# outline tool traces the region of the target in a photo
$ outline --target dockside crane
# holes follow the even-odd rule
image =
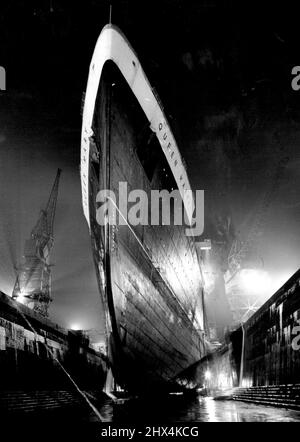
[[[61,170],[59,168],[45,209],[41,210],[38,220],[31,232],[30,239],[25,241],[24,256],[24,262],[17,271],[17,276],[12,295],[13,298],[31,308],[47,318],[49,306],[52,300],[51,295],[51,276],[50,253],[54,243],[53,231]]]

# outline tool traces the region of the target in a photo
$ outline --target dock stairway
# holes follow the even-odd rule
[[[233,392],[232,399],[236,401],[240,401],[254,403],[256,404],[272,406],[288,408],[300,411],[300,384],[287,384],[283,385],[258,386],[246,388],[238,388]]]
[[[31,391],[19,390],[10,390],[6,391],[0,390],[0,411],[1,415],[22,414],[38,413],[48,411],[46,412],[57,410],[57,411],[82,409],[84,406],[83,401],[76,392],[65,390],[35,390]]]

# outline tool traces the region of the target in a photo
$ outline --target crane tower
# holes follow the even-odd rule
[[[45,209],[41,210],[38,220],[31,232],[30,238],[25,241],[24,256],[23,264],[19,268],[12,296],[16,300],[24,304],[46,317],[48,316],[48,310],[51,300],[51,277],[50,254],[53,244],[53,229],[58,193],[58,189],[61,172],[59,168]]]

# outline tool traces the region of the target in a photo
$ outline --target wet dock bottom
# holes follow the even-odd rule
[[[104,437],[102,432],[117,428],[134,429],[137,437],[140,428],[142,432],[149,427],[157,429],[160,425],[169,428],[179,428],[186,425],[191,426],[202,434],[206,432],[211,435],[211,431],[219,431],[217,425],[210,427],[200,423],[213,422],[300,422],[300,412],[288,409],[272,407],[227,400],[215,400],[201,397],[187,398],[182,396],[172,397],[154,400],[128,400],[122,403],[113,403],[111,399],[105,398],[95,404],[101,415],[104,423],[100,422],[91,409],[85,403],[82,407],[60,411],[45,410],[41,413],[26,413],[1,420],[2,429],[6,427],[12,441],[28,440],[32,442],[36,440],[40,442],[44,437],[46,431],[48,440],[76,441],[125,440],[130,440],[125,437],[121,439]],[[235,435],[243,436],[246,427],[237,426],[234,431]]]
[[[180,397],[173,397],[163,400],[161,398],[155,402],[150,402],[138,400],[132,400],[121,403],[117,403],[113,404],[110,400],[103,402],[99,408],[102,415],[107,422],[123,423],[127,422],[132,424],[136,423],[175,422],[300,422],[300,411],[246,403],[238,401],[226,400],[215,400],[211,398],[197,397],[192,399]],[[91,421],[96,421],[92,415],[90,417]]]
[[[41,442],[47,434],[47,440],[77,441],[76,440],[91,442],[103,440],[133,440],[128,435],[121,438],[115,437],[107,437],[106,432],[115,431],[120,428],[127,431],[135,431],[134,439],[145,440],[144,433],[150,428],[157,430],[163,428],[176,429],[193,427],[197,433],[211,437],[214,432],[219,435],[218,425],[208,426],[201,424],[208,422],[300,422],[300,412],[286,409],[252,404],[227,400],[216,401],[211,398],[195,397],[197,398],[172,397],[164,400],[150,401],[132,400],[122,403],[114,403],[109,399],[104,399],[96,405],[105,423],[99,422],[92,410],[85,405],[80,409],[70,409],[65,413],[47,411],[41,414],[31,413],[1,421],[2,429],[6,427],[11,441],[29,440]],[[252,428],[258,428],[254,426],[246,426],[234,426],[234,431],[230,436],[231,442],[241,440],[245,433],[245,428],[248,435]],[[274,430],[274,437],[277,433],[277,426],[268,426],[268,434]]]

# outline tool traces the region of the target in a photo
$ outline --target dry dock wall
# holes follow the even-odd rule
[[[245,335],[244,356],[244,366],[242,384],[244,386],[271,385],[300,383],[300,269],[248,320],[244,326]]]
[[[220,390],[239,386],[248,387],[254,386],[291,384],[300,383],[300,269],[242,326],[226,336],[226,343],[219,349],[210,353],[207,357],[203,358],[195,369],[197,373],[198,383],[210,390]]]
[[[61,362],[81,388],[102,388],[105,372],[105,363],[102,355],[90,347],[88,339],[80,333],[66,330],[34,312],[25,306],[16,302],[6,295],[0,292],[0,389],[29,389],[66,388],[70,387],[70,382],[45,346],[45,342],[52,354]],[[32,326],[36,333],[31,330],[27,320]]]

